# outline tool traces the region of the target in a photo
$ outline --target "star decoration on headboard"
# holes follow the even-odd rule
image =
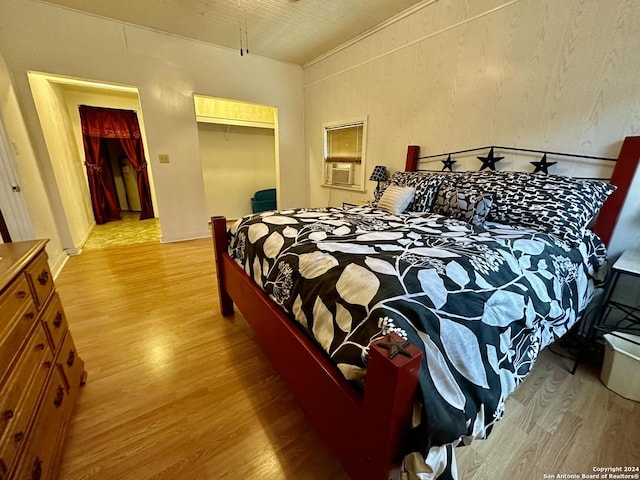
[[[530,162],[531,164],[535,166],[534,172],[533,173],[541,172],[547,174],[548,174],[548,168],[553,165],[557,163],[558,162],[548,162],[547,159],[547,154],[545,153],[540,161],[534,162]]]
[[[494,149],[492,146],[489,153],[486,157],[477,157],[483,163],[479,170],[481,171],[487,168],[491,170],[495,170],[495,163],[496,163],[505,157],[497,156],[499,157],[494,156]]]
[[[451,154],[449,154],[446,160],[442,160],[443,166],[442,171],[444,171],[447,169],[450,171],[452,171],[453,164],[457,162],[451,158]]]

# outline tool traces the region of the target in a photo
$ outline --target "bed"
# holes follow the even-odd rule
[[[640,156],[640,136],[625,139],[609,184],[588,180],[572,180],[549,175],[493,171],[456,174],[417,172],[419,147],[408,147],[405,172],[396,173],[374,207],[295,209],[246,216],[228,229],[224,217],[212,217],[219,301],[223,316],[231,315],[235,303],[255,332],[257,338],[298,399],[319,433],[352,479],[399,479],[404,471],[412,478],[456,478],[454,448],[487,436],[504,412],[504,400],[529,373],[540,350],[561,336],[579,321],[593,294],[593,278],[605,261],[605,242],[609,241]],[[568,215],[572,201],[587,205]],[[586,225],[599,210],[593,233]]]

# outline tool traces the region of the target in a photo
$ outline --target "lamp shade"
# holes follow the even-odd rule
[[[371,181],[383,182],[387,180],[387,174],[386,167],[381,165],[378,165],[374,167],[374,168],[369,179]]]

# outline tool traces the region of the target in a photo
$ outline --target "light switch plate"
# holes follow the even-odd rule
[[[159,154],[158,157],[160,163],[168,163],[170,162],[168,154]]]

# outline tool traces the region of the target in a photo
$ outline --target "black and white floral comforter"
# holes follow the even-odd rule
[[[259,286],[315,339],[346,377],[355,381],[365,376],[370,342],[393,331],[425,350],[420,377],[421,417],[408,439],[407,452],[419,452],[438,478],[455,478],[451,447],[487,436],[495,422],[503,415],[505,399],[528,374],[540,350],[566,332],[579,318],[593,294],[592,274],[604,263],[604,247],[595,236],[589,234],[579,248],[572,248],[552,235],[494,224],[477,227],[438,215],[418,213],[397,216],[366,207],[350,209],[302,209],[264,213],[242,218],[231,228],[229,252]]]

